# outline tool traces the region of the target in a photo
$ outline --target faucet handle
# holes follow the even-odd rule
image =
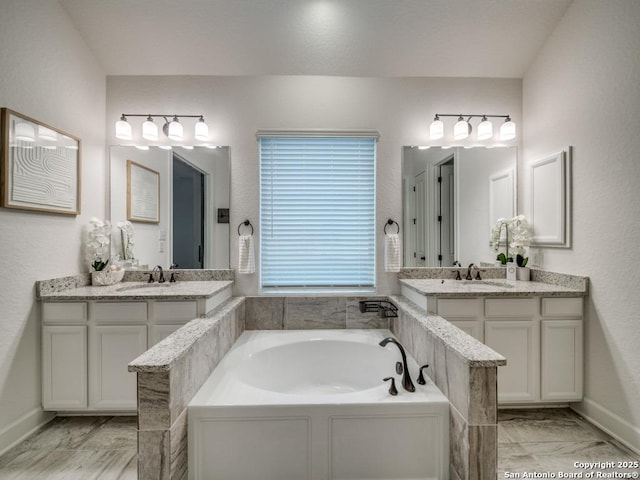
[[[399,393],[398,392],[395,385],[395,379],[392,377],[387,377],[382,380],[384,381],[391,381],[391,384],[389,390],[389,394],[393,396],[395,396]]]
[[[149,273],[148,276],[149,274],[149,278],[147,282],[148,283],[154,283],[153,273]]]
[[[455,270],[455,275],[454,279],[457,280],[461,280],[461,275],[459,270]]]
[[[171,272],[170,279],[170,283],[175,283],[177,279],[176,278],[177,273],[175,272]]]
[[[422,366],[421,366],[419,370],[419,375],[417,381],[418,384],[425,385],[426,383],[426,381],[423,375],[423,369],[430,367],[428,366],[430,365],[426,364]]]

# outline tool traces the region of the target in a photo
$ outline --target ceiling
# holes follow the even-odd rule
[[[521,78],[572,0],[59,0],[108,75],[312,75],[398,77],[416,76]]]

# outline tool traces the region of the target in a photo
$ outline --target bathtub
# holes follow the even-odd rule
[[[417,385],[418,366],[412,358],[408,358],[409,369],[417,391],[411,394],[402,388],[400,375],[395,374],[395,364],[402,359],[399,350],[393,343],[381,348],[378,343],[392,333],[387,330],[308,330],[304,331],[245,331],[188,405],[189,480],[229,480],[448,479],[449,454],[449,404],[447,399],[427,377],[427,385]],[[381,379],[389,376],[396,377],[397,397],[389,394],[389,384]]]

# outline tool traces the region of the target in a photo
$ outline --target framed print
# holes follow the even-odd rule
[[[1,119],[1,167],[0,176],[1,192],[0,207],[12,208],[71,215],[78,215],[81,209],[80,204],[81,178],[80,139],[72,135],[6,108],[2,108],[0,113]]]
[[[127,159],[127,219],[132,222],[155,223],[159,223],[159,173],[145,166]]]

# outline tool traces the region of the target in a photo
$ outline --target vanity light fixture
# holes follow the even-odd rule
[[[444,134],[444,126],[440,117],[457,117],[458,121],[455,124],[453,130],[453,136],[455,140],[463,140],[469,137],[472,131],[470,120],[475,117],[481,118],[481,121],[477,128],[477,140],[490,140],[493,136],[493,125],[487,118],[504,118],[505,122],[500,128],[500,141],[512,140],[516,135],[516,125],[511,119],[509,115],[464,114],[436,114],[434,120],[430,126],[430,139],[435,140],[443,138]]]
[[[164,123],[162,127],[163,133],[170,139],[174,141],[182,141],[184,137],[184,128],[179,118],[198,118],[194,130],[194,137],[196,140],[205,141],[209,139],[209,130],[208,126],[205,122],[203,115],[190,115],[148,114],[135,114],[123,113],[120,119],[115,123],[115,133],[116,137],[124,140],[132,140],[133,137],[131,124],[128,122],[127,117],[145,117],[146,119],[142,125],[142,137],[148,141],[158,141],[158,127],[154,121],[154,117],[160,117],[164,119]]]
[[[158,127],[154,122],[152,117],[148,115],[147,120],[145,120],[142,125],[142,137],[147,140],[154,141],[158,141]]]
[[[469,122],[463,119],[462,115],[458,116],[458,120],[454,126],[454,139],[458,140],[462,140],[467,138],[471,132],[472,128]]]
[[[438,115],[436,114],[433,121],[430,125],[430,139],[435,140],[444,138],[444,123],[440,120]]]

